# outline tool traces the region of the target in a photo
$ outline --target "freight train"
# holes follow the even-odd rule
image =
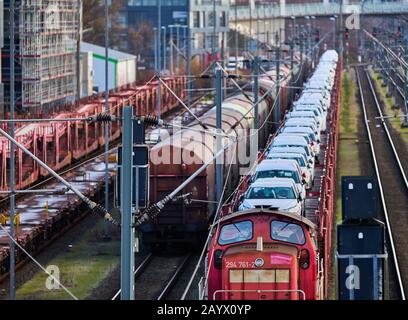
[[[216,108],[214,107],[200,117],[200,122],[196,121],[190,124],[190,128],[183,129],[164,139],[152,148],[150,154],[150,202],[155,203],[161,200],[172,190],[181,184],[204,163],[213,157],[216,152],[216,136],[211,134],[201,134],[197,132],[202,130],[207,132],[216,128]],[[225,194],[229,194],[238,183],[243,171],[248,167],[249,163],[239,158],[244,153],[248,154],[251,143],[249,140],[256,134],[259,144],[264,144],[271,132],[270,123],[277,123],[282,119],[275,119],[272,111],[276,100],[276,69],[271,69],[259,77],[259,97],[266,97],[259,102],[259,116],[258,123],[262,126],[258,132],[252,133],[254,117],[251,86],[246,86],[245,92],[240,92],[226,98],[222,104],[222,132],[233,137],[238,142],[233,144],[224,154],[223,165],[223,181],[228,180]],[[171,242],[196,243],[206,234],[210,220],[216,210],[215,195],[215,163],[213,162],[196,178],[184,188],[182,194],[190,196],[187,206],[185,197],[180,197],[178,201],[169,202],[162,211],[154,220],[142,225],[139,230],[141,234],[143,243],[150,245],[166,244]],[[291,62],[287,57],[280,67],[280,115],[284,115],[290,102],[290,86],[295,87],[302,83],[308,68],[305,57],[295,55],[292,82],[290,66]]]
[[[237,191],[236,201],[229,204],[229,208],[214,223],[211,229],[211,237],[206,260],[205,274],[201,279],[199,289],[201,299],[206,298],[212,300],[313,300],[328,297],[328,274],[331,252],[331,230],[333,222],[333,200],[338,127],[338,107],[341,79],[341,60],[338,64],[337,52],[331,50],[323,54],[312,79],[306,85],[309,93],[303,93],[294,105],[297,106],[307,100],[302,98],[307,96],[312,91],[330,95],[331,101],[327,111],[327,129],[321,132],[321,144],[320,161],[315,167],[315,182],[312,188],[308,191],[306,199],[306,213],[259,205],[249,208],[238,208],[243,199],[241,195],[248,195],[247,189],[248,183]],[[267,149],[265,153],[276,153],[276,148]],[[257,163],[264,161],[265,154],[261,154]],[[266,199],[275,199],[281,190],[277,190],[276,195]],[[244,178],[251,182],[251,173]],[[262,179],[271,183],[274,178]],[[298,151],[299,147],[291,146]],[[263,204],[260,199],[257,204]],[[318,87],[323,83],[325,87]],[[273,147],[273,138],[270,143]],[[284,121],[282,127],[286,126]]]
[[[49,122],[17,123],[15,139],[56,171],[60,170],[98,151],[104,144],[104,124],[99,122],[80,121],[60,122]],[[138,115],[157,114],[157,80],[142,86],[133,83],[110,91],[108,104],[110,115],[120,117],[122,113],[122,107],[128,105],[134,106],[134,113]],[[15,182],[15,189],[24,189],[50,174],[43,169],[27,155],[16,147],[15,156],[16,161]],[[105,104],[104,94],[100,94],[79,101],[79,107],[65,106],[65,110],[54,117],[58,119],[73,118],[87,118],[104,112]],[[0,136],[0,190],[9,190],[9,154],[10,142],[5,138]],[[177,99],[163,87],[161,91],[161,109],[162,115],[179,107]],[[181,98],[185,99],[186,77],[171,77],[163,79],[170,88]],[[119,139],[121,132],[121,123],[113,121],[109,127],[109,140],[113,141]],[[8,130],[4,123],[2,128]]]
[[[16,140],[55,170],[59,170],[73,165],[89,158],[90,162],[71,171],[66,178],[70,181],[82,182],[89,185],[82,191],[97,202],[103,195],[103,162],[100,158],[93,159],[94,154],[99,154],[104,143],[104,122],[81,121],[35,122],[16,123]],[[48,241],[53,239],[82,217],[87,211],[87,207],[77,198],[69,194],[55,195],[48,201],[46,194],[29,196],[19,199],[16,205],[16,212],[19,218],[15,220],[16,228],[15,232],[17,241],[29,254],[34,254]],[[121,117],[123,106],[130,105],[134,107],[134,114],[141,115],[157,115],[157,104],[158,100],[157,89],[158,85],[157,81],[151,81],[144,85],[131,84],[109,91],[109,114]],[[15,148],[16,172],[14,181],[17,189],[24,189],[35,184],[50,175],[18,148]],[[62,112],[56,115],[49,115],[48,118],[64,119],[69,118],[86,118],[104,113],[105,100],[104,93],[83,99],[76,106],[70,105],[60,106]],[[9,190],[10,142],[0,135],[0,190]],[[6,277],[9,266],[9,237],[4,231],[0,229],[0,281]],[[179,101],[163,87],[161,97],[161,108],[162,114],[171,116],[175,110],[179,110]],[[170,88],[180,97],[184,99],[186,95],[186,77],[168,77],[163,79]],[[121,122],[112,121],[109,128],[109,141],[115,141],[121,136]],[[7,213],[8,200],[4,197],[0,202],[1,222],[8,231]],[[15,256],[17,266],[26,259],[26,254],[17,248]],[[53,182],[51,188],[60,189],[57,182]],[[7,131],[7,124],[1,123],[2,128]]]

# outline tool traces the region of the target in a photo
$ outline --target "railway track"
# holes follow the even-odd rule
[[[81,206],[81,201],[74,195],[69,193],[50,196],[46,194],[18,194],[16,197],[16,213],[20,213],[21,225],[26,231],[22,234],[16,233],[16,236],[26,236],[30,229],[37,229],[42,224],[46,224],[49,218],[54,219],[60,210],[66,209],[69,215],[73,208]],[[93,197],[99,193],[103,188],[105,151],[100,150],[91,154],[90,156],[58,172],[61,175],[69,182],[74,184],[85,193],[89,196]],[[89,210],[83,210],[80,215],[74,217],[69,219],[69,223],[58,229],[56,234],[51,234],[47,240],[43,240],[41,244],[29,251],[33,254],[37,254],[59,237],[79,223],[85,217],[89,214]],[[40,189],[58,190],[64,187],[61,183],[51,176],[44,179],[34,184],[27,189],[31,190]],[[186,110],[178,108],[163,118],[168,123],[180,116],[182,125],[187,125],[195,119],[190,115],[185,117]],[[198,117],[212,106],[205,104],[195,110],[195,106],[206,94],[194,97],[190,106]],[[10,196],[0,198],[0,212],[6,211],[8,207]],[[23,266],[29,261],[27,257],[16,259],[16,271]],[[0,229],[0,251],[3,246],[8,246],[7,236],[3,234]],[[116,140],[111,143],[110,154],[115,152],[120,141]],[[3,270],[0,277],[0,283],[8,277],[9,273]],[[111,179],[114,178],[113,165],[109,164]],[[150,128],[147,132],[151,132]]]
[[[392,262],[392,268],[389,281],[391,299],[400,299],[405,300],[405,293],[408,288],[408,239],[406,236],[406,230],[408,230],[408,217],[407,213],[408,203],[408,187],[407,176],[403,167],[401,157],[395,143],[392,135],[387,124],[387,120],[380,119],[383,115],[382,109],[369,74],[367,70],[362,68],[356,67],[356,74],[361,104],[363,112],[365,125],[368,137],[372,159],[379,186],[381,203],[387,232],[387,245],[389,256]]]
[[[140,275],[152,260],[153,256],[153,254],[151,253],[147,255],[138,266],[134,272],[134,279],[137,280]],[[121,292],[121,289],[119,289],[112,298],[111,300],[119,300]]]
[[[170,294],[177,284],[186,267],[191,259],[192,255],[191,253],[179,256],[160,256],[150,253],[143,259],[134,272],[135,281],[138,281],[135,285],[135,300],[165,300]],[[120,288],[110,300],[119,300],[121,291]]]

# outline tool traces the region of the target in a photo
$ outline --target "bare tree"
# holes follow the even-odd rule
[[[104,44],[105,21],[104,20],[104,0],[83,0],[83,23],[84,33],[83,35],[84,41],[103,46]],[[121,11],[125,10],[127,1],[125,0],[114,0],[109,7],[109,17],[111,24],[109,36],[110,47],[121,47],[126,37],[126,31],[120,22],[120,15]]]
[[[154,40],[153,28],[150,22],[142,22],[137,29],[131,27],[128,31],[128,45],[129,51],[133,54],[138,55],[145,56],[151,53],[153,46],[153,38]]]

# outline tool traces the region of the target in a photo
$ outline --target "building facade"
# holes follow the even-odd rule
[[[73,101],[76,97],[77,77],[77,62],[76,58],[80,23],[79,0],[51,0],[47,1],[15,0],[15,15],[14,19],[15,31],[15,75],[16,109],[21,112],[40,113],[50,110],[53,106]],[[6,36],[2,50],[2,68],[5,96],[5,105],[8,105],[7,97],[9,96],[10,80],[10,49],[9,32],[10,18],[9,14],[10,0],[4,0],[4,32]]]
[[[228,23],[229,16],[230,0],[216,0],[215,5],[215,13],[213,1],[211,0],[129,0],[126,12],[124,14],[127,28],[133,28],[137,29],[140,24],[144,22],[150,23],[153,27],[157,28],[158,24],[158,6],[160,1],[161,11],[161,26],[166,28],[166,34],[168,39],[170,30],[169,26],[172,26],[174,40],[177,27],[189,25],[191,34],[191,43],[192,55],[211,53],[214,44],[216,48],[227,48],[227,34],[229,30]],[[179,29],[179,39],[181,40],[186,30]],[[215,22],[215,37],[213,37],[214,31],[214,20]],[[184,42],[180,40],[180,48]]]

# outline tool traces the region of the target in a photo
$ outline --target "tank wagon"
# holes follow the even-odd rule
[[[144,243],[149,245],[173,242],[193,243],[204,236],[208,229],[209,221],[215,211],[215,163],[213,163],[187,186],[181,194],[189,195],[190,199],[187,204],[185,198],[167,204],[160,214],[152,221],[142,225],[140,229]],[[162,199],[172,190],[181,184],[204,163],[213,157],[216,152],[216,139],[215,135],[196,133],[204,128],[196,121],[189,126],[195,131],[187,129],[181,130],[153,147],[150,154],[150,202],[154,203]],[[222,104],[222,132],[232,135],[240,143],[235,143],[224,153],[223,166],[223,181],[228,180],[226,194],[230,193],[237,184],[242,174],[242,169],[248,168],[249,162],[244,163],[238,159],[242,154],[243,146],[247,146],[249,152],[250,140],[255,135],[250,131],[253,127],[254,112],[251,101],[246,96],[253,98],[253,93],[250,88],[244,94],[240,93],[232,95],[224,100]],[[282,119],[274,119],[272,109],[276,100],[276,70],[272,69],[260,77],[259,84],[260,89],[259,98],[266,94],[266,98],[259,103],[259,125],[266,124],[257,133],[259,143],[264,144],[271,133],[270,122],[280,122]],[[280,70],[281,80],[280,101],[281,115],[284,115],[289,105],[290,61],[286,60],[287,64],[282,64]],[[295,86],[300,84],[308,69],[304,61],[297,55],[295,60],[293,73],[294,77],[293,82]],[[208,130],[216,130],[216,111],[215,107],[201,116],[200,120]],[[167,156],[166,162],[162,159]]]

